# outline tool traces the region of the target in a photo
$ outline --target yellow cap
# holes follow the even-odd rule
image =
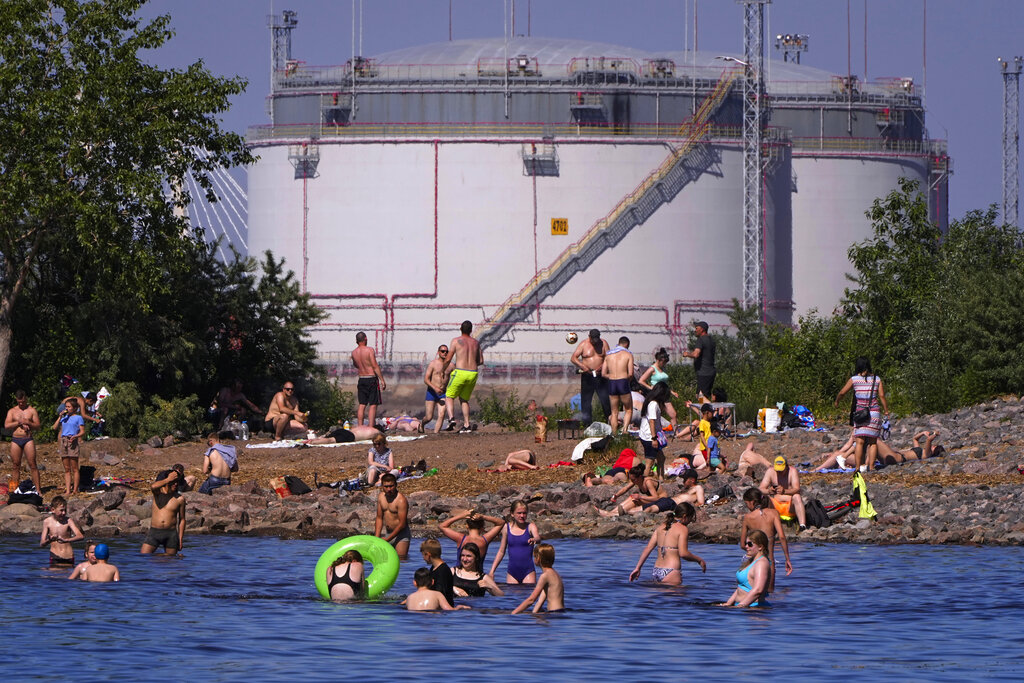
[[[783,471],[787,468],[788,464],[786,458],[783,456],[777,456],[774,461],[774,469],[777,471]]]

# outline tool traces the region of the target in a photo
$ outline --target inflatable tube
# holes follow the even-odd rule
[[[373,570],[365,580],[367,598],[375,598],[384,593],[394,584],[398,576],[400,566],[397,552],[388,542],[379,537],[367,535],[357,535],[340,540],[328,548],[320,557],[315,568],[314,582],[318,591],[323,598],[330,600],[327,579],[327,571],[336,560],[349,550],[357,550],[363,557],[364,561],[372,564]]]

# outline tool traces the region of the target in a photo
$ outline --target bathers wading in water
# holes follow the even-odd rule
[[[483,577],[482,575],[476,579],[467,579],[462,577],[457,573],[461,570],[457,569],[453,574],[453,586],[462,590],[470,597],[483,597],[487,591],[478,584]]]
[[[143,544],[157,547],[163,546],[167,549],[179,549],[179,541],[176,527],[162,529],[158,528],[151,528]]]
[[[661,582],[665,580],[673,571],[679,571],[673,568],[668,568],[654,567],[652,573],[652,579],[657,582]]]
[[[65,558],[55,555],[52,551],[49,554],[49,564],[51,567],[56,566],[70,566],[74,565],[74,557]]]
[[[361,597],[362,593],[362,583],[353,581],[350,577],[351,565],[350,563],[343,576],[337,576],[337,567],[332,567],[328,583],[328,594],[330,594],[335,586],[341,584],[348,585],[352,590],[355,597]]]
[[[392,546],[396,546],[403,541],[411,541],[411,533],[407,524],[394,538],[389,541]],[[392,530],[386,527],[387,534],[390,534]]]
[[[529,543],[531,536],[528,526],[522,535],[513,535],[511,525],[507,524],[507,544],[508,559],[507,572],[516,582],[521,583],[527,576],[535,571],[532,555],[532,547]]]

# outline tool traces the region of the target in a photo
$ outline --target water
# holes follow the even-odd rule
[[[305,679],[411,680],[429,678],[472,682],[543,676],[552,681],[579,680],[658,681],[688,677],[743,679],[767,676],[807,680],[831,676],[878,680],[1024,680],[1024,638],[1017,627],[1024,548],[794,546],[794,576],[780,576],[770,609],[740,610],[712,606],[731,595],[742,553],[734,546],[691,546],[708,564],[707,574],[684,562],[685,589],[668,589],[625,581],[643,546],[642,542],[555,540],[556,566],[565,580],[567,613],[545,616],[507,614],[530,590],[512,586],[505,597],[465,600],[474,610],[441,614],[409,614],[393,602],[336,605],[317,598],[311,570],[330,541],[191,536],[182,558],[137,555],[138,539],[113,539],[110,559],[121,569],[121,584],[88,584],[64,580],[66,573],[45,570],[46,554],[33,538],[0,538],[0,598],[7,607],[3,641],[9,675],[42,680],[76,679],[260,680]],[[411,574],[420,564],[418,556],[404,564],[391,596],[411,591]],[[455,556],[451,543],[444,542],[446,560]],[[653,556],[642,574],[648,578]]]

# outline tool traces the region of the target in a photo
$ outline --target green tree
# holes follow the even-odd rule
[[[126,308],[149,313],[157,296],[169,290],[162,276],[164,262],[181,258],[199,238],[176,211],[191,199],[182,189],[190,172],[214,200],[208,174],[215,168],[252,161],[240,135],[223,132],[215,115],[228,107],[229,97],[244,90],[242,79],[213,77],[199,61],[183,70],[161,69],[146,63],[138,53],[162,46],[172,36],[167,15],[145,24],[135,16],[145,0],[7,0],[0,7],[0,149],[0,367],[0,382],[5,375],[10,357],[16,311],[24,289],[50,267],[74,261],[76,265],[61,278],[68,290],[89,302],[97,291],[114,292]],[[88,270],[97,284],[91,291],[80,288]],[[56,356],[63,354],[59,340],[50,351]]]

